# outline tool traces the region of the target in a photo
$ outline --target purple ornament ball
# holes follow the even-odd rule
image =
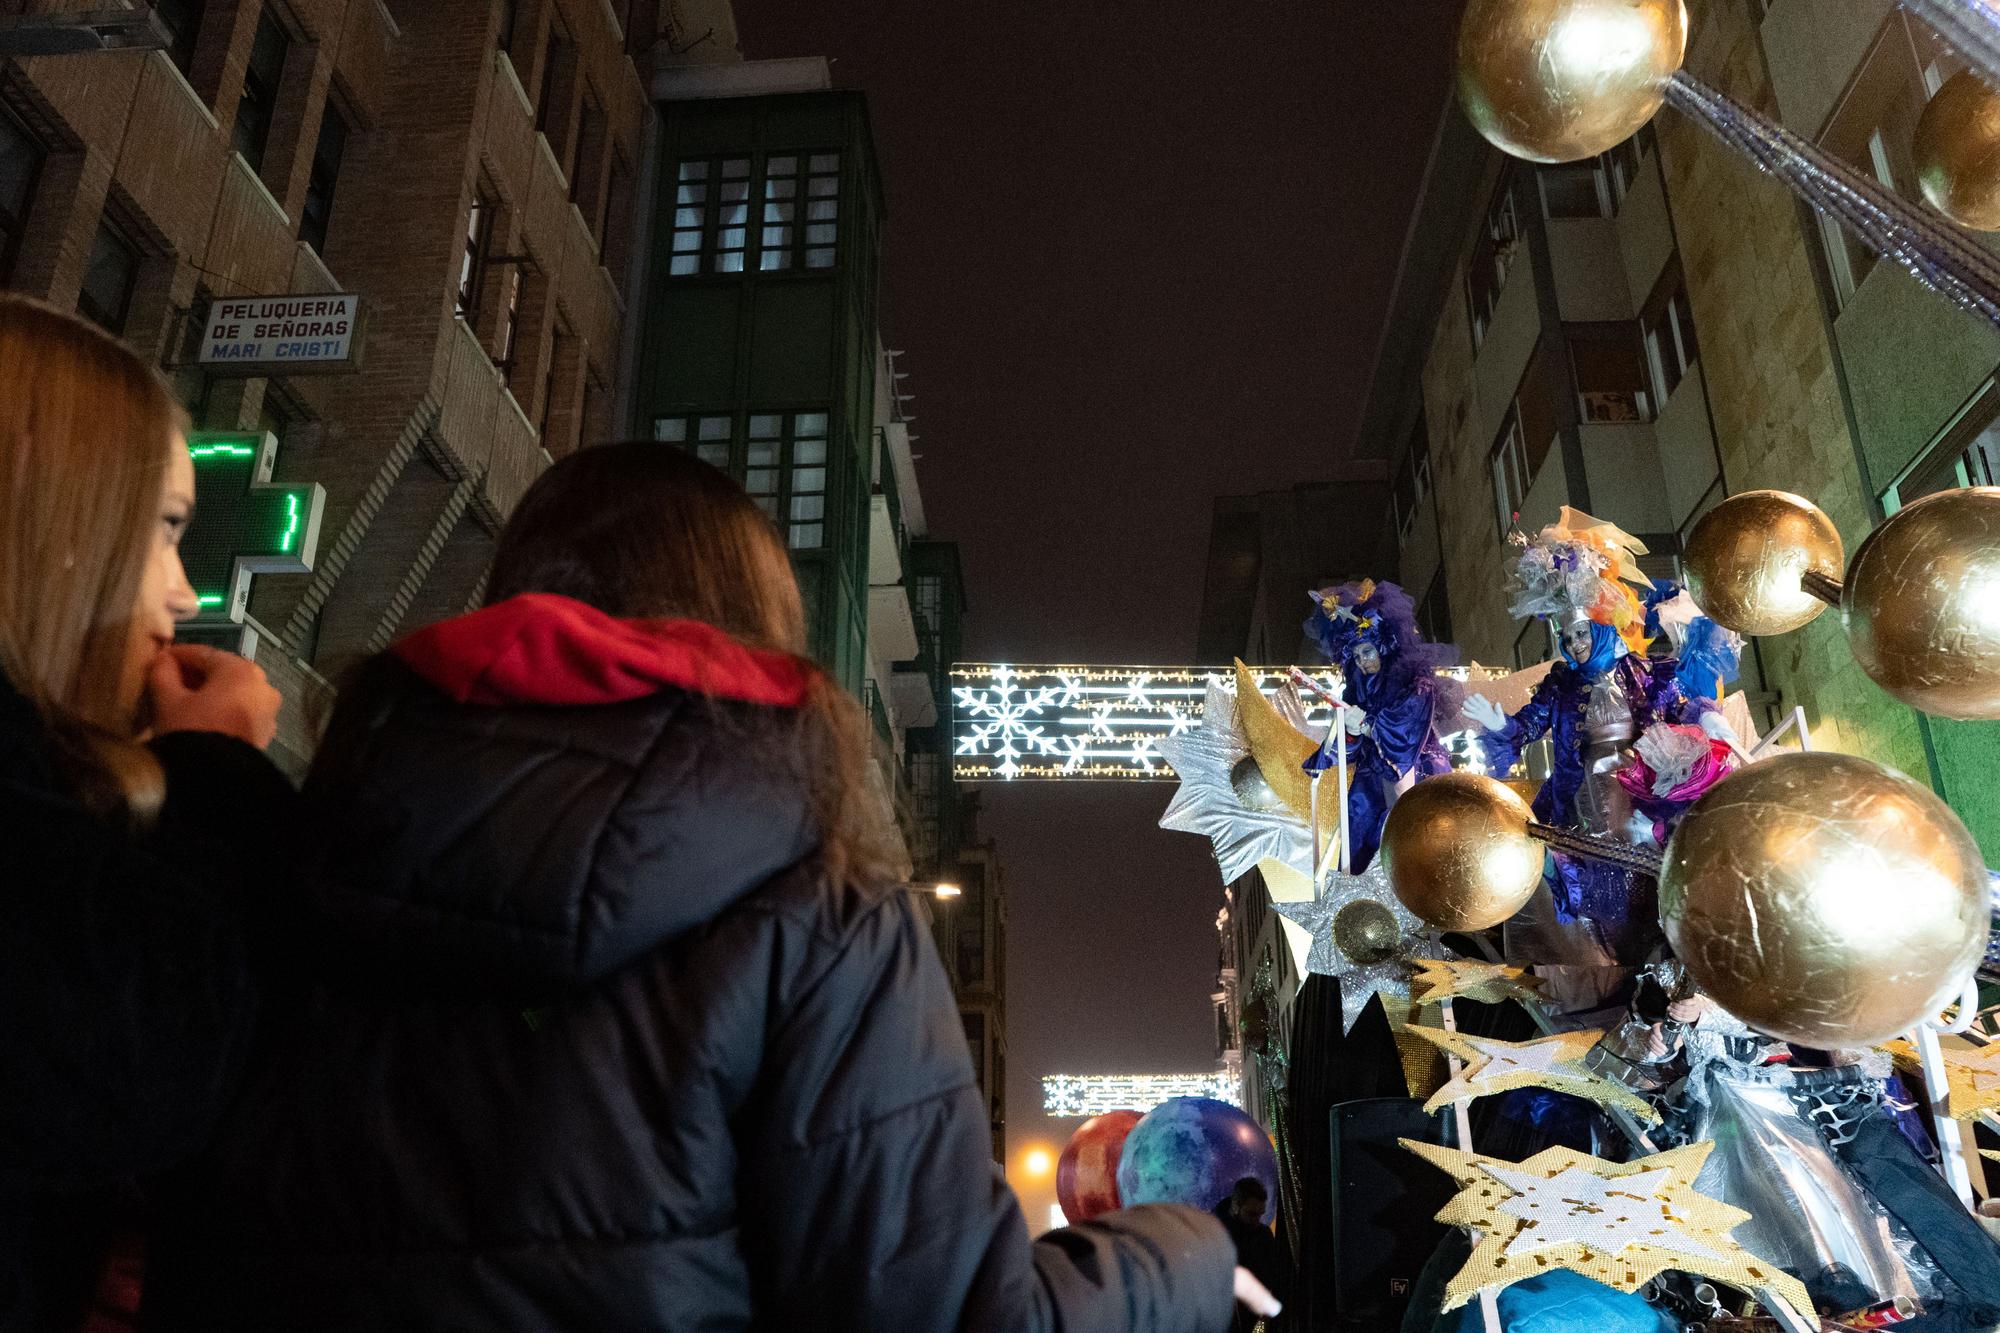
[[[1275,1216],[1278,1194],[1277,1166],[1272,1144],[1256,1121],[1235,1107],[1211,1098],[1181,1097],[1167,1100],[1146,1115],[1125,1139],[1117,1173],[1118,1192],[1124,1206],[1148,1203],[1180,1203],[1210,1212],[1230,1194],[1239,1180],[1253,1176],[1265,1186],[1268,1203],[1263,1220],[1268,1224]]]

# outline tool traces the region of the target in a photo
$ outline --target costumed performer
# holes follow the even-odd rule
[[[1366,871],[1379,847],[1382,829],[1394,800],[1420,778],[1451,772],[1451,758],[1442,741],[1439,724],[1454,722],[1458,711],[1455,692],[1445,691],[1436,670],[1456,663],[1456,649],[1426,640],[1417,626],[1414,605],[1406,591],[1394,583],[1364,580],[1325,589],[1314,596],[1318,608],[1305,624],[1305,633],[1341,671],[1352,778],[1347,795],[1351,874]],[[1332,747],[1329,742],[1311,762],[1330,766]]]

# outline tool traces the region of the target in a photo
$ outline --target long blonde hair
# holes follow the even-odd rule
[[[169,449],[187,419],[159,374],[123,344],[74,316],[29,298],[0,293],[0,673],[39,711],[51,734],[60,767],[92,808],[144,818],[156,811],[164,794],[162,773],[152,754],[134,740],[135,723],[120,695],[138,592],[157,524]]]

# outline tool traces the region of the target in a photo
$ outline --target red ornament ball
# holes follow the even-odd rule
[[[1074,1132],[1060,1156],[1056,1172],[1056,1196],[1066,1218],[1072,1223],[1086,1221],[1122,1207],[1116,1177],[1125,1138],[1144,1116],[1136,1110],[1116,1110],[1088,1119]]]

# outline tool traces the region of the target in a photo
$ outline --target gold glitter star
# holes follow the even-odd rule
[[[1465,1062],[1462,1073],[1432,1094],[1424,1109],[1429,1113],[1456,1100],[1483,1097],[1522,1087],[1543,1088],[1580,1097],[1603,1106],[1622,1108],[1650,1123],[1661,1118],[1651,1104],[1628,1088],[1583,1066],[1584,1058],[1604,1034],[1593,1030],[1563,1033],[1519,1043],[1444,1031],[1413,1024],[1408,1029]]]
[[[1462,998],[1473,1002],[1495,1004],[1514,999],[1529,1005],[1537,1002],[1540,980],[1526,969],[1505,964],[1460,960],[1417,959],[1412,962],[1418,970],[1412,979],[1413,1002],[1426,1004],[1449,998]]]
[[[2000,1111],[2000,1039],[1981,1047],[1948,1040],[1940,1044],[1948,1088],[1948,1102],[1951,1119],[1973,1120],[1990,1111]],[[1921,1070],[1918,1052],[1907,1040],[1888,1042],[1886,1048],[1909,1067]]]
[[[1627,1163],[1614,1163],[1563,1147],[1552,1147],[1518,1164],[1405,1139],[1403,1146],[1451,1175],[1463,1187],[1437,1216],[1438,1221],[1473,1229],[1480,1238],[1469,1259],[1447,1286],[1443,1309],[1462,1307],[1482,1289],[1498,1289],[1555,1268],[1566,1269],[1632,1294],[1664,1270],[1679,1270],[1756,1291],[1769,1290],[1803,1313],[1814,1308],[1800,1281],[1740,1247],[1729,1234],[1751,1214],[1698,1192],[1693,1182],[1714,1145],[1705,1141]]]

